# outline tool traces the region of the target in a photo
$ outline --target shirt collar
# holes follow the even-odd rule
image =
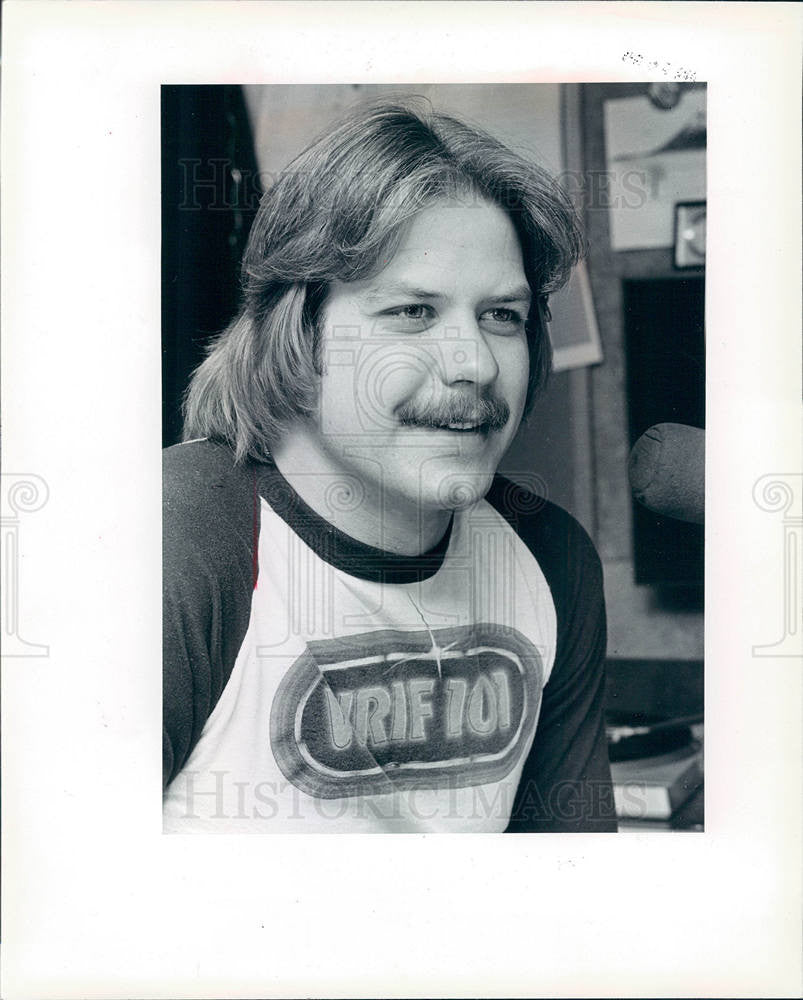
[[[443,563],[450,540],[454,518],[450,518],[446,531],[434,547],[419,555],[411,556],[386,551],[364,543],[341,531],[312,509],[297,493],[271,460],[257,466],[256,488],[260,496],[320,558],[342,572],[365,580],[395,584],[408,584],[426,579],[437,573]]]

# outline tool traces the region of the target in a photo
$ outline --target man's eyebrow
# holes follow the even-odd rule
[[[528,285],[521,285],[505,293],[488,297],[486,301],[493,303],[498,303],[520,301],[529,302],[532,298],[532,291]]]
[[[411,298],[440,299],[447,297],[443,293],[427,290],[418,286],[402,282],[394,282],[386,284],[380,284],[370,287],[365,293],[365,298],[370,302],[380,299],[397,296],[406,296]]]
[[[396,296],[406,296],[411,298],[436,300],[443,299],[447,297],[444,293],[425,289],[421,287],[401,282],[394,282],[384,285],[376,285],[366,290],[365,299],[369,302]],[[500,303],[520,301],[530,302],[532,295],[530,287],[525,284],[514,288],[509,291],[499,294],[486,297],[483,301],[490,303]]]

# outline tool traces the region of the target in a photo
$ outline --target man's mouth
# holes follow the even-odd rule
[[[402,425],[465,434],[488,434],[493,431],[501,431],[506,425],[510,415],[509,406],[502,400],[482,398],[470,401],[458,399],[448,401],[437,407],[418,409],[407,404],[397,415]]]
[[[487,425],[479,423],[465,422],[455,422],[450,424],[441,425],[440,429],[461,433],[482,433],[489,429]]]
[[[464,421],[441,422],[430,420],[414,420],[406,419],[402,421],[404,426],[412,427],[418,429],[437,431],[445,431],[453,433],[475,435],[487,434],[492,430],[497,429],[486,422]]]

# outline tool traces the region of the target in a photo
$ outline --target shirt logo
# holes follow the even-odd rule
[[[530,745],[540,704],[543,668],[538,649],[517,630],[496,623],[421,631],[384,630],[330,640],[313,641],[289,669],[277,692],[271,711],[270,732],[272,752],[284,776],[308,794],[324,798],[386,793],[401,789],[455,787],[498,781],[510,772]]]

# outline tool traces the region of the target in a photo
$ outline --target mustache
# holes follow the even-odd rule
[[[397,412],[397,417],[402,425],[438,428],[455,423],[464,423],[479,424],[485,429],[493,431],[501,430],[508,422],[511,410],[505,401],[491,396],[472,397],[454,396],[430,405],[421,406],[411,402],[403,404]]]

